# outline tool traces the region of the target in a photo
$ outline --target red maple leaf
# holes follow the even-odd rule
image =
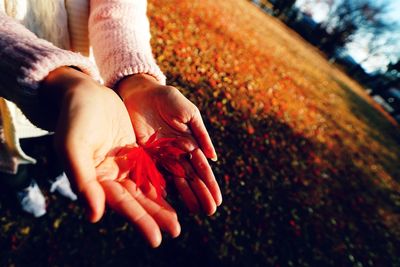
[[[165,171],[174,176],[179,177],[185,177],[185,170],[181,162],[182,158],[181,156],[187,153],[174,145],[174,141],[178,138],[169,138],[163,137],[157,139],[158,131],[153,134],[143,146],[136,146],[128,145],[121,149],[116,159],[117,163],[123,172],[129,171],[128,177],[134,181],[138,187],[144,191],[147,191],[151,184],[156,190],[158,197],[165,194],[165,190],[166,182],[162,173],[160,170]]]

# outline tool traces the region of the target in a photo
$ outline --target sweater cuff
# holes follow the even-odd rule
[[[153,56],[146,56],[145,54],[132,52],[133,53],[122,54],[124,53],[118,54],[111,58],[107,65],[111,68],[104,68],[110,70],[111,72],[105,73],[104,77],[106,86],[112,88],[123,78],[130,75],[137,74],[148,74],[154,77],[160,84],[165,85],[166,83],[166,78],[165,76],[156,63]],[[113,68],[110,66],[114,66]]]
[[[26,65],[21,68],[22,74],[17,82],[23,87],[37,89],[42,80],[44,80],[50,73],[58,68],[66,66],[76,67],[86,74],[90,76],[95,80],[100,81],[100,76],[96,66],[88,58],[84,57],[79,54],[69,51],[56,48],[52,49],[51,50],[45,47],[36,46],[36,47],[28,49],[29,53],[34,53],[36,54],[35,58]],[[28,51],[20,50],[21,55]]]
[[[59,67],[68,66],[75,66],[91,77],[96,80],[101,80],[96,66],[87,58],[73,52],[60,49],[48,42],[43,40],[38,39],[33,42],[20,42],[16,44],[9,45],[1,51],[1,67],[0,78],[1,86],[9,88],[4,94],[5,97],[15,102],[21,102],[22,98],[35,96],[38,88],[42,80],[46,78],[48,74]],[[16,88],[13,90],[9,89]]]
[[[3,71],[0,74],[0,79],[1,87],[9,89],[4,91],[4,97],[12,101],[25,111],[34,108],[38,101],[37,96],[40,83],[47,77],[49,73],[63,66],[73,66],[78,68],[86,74],[99,81],[100,77],[96,66],[87,58],[73,52],[60,49],[43,40],[34,42],[22,42],[16,45],[9,46],[3,50],[1,54],[2,60],[0,64]]]

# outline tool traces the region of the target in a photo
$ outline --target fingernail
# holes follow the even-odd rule
[[[175,226],[175,228],[171,234],[172,238],[176,238],[180,235],[181,231],[181,227],[179,223]]]
[[[219,197],[217,204],[216,202],[217,206],[220,206],[222,203],[223,202],[222,195]]]
[[[214,162],[216,162],[218,159],[218,157],[216,156],[210,159]]]
[[[212,208],[213,209],[208,212],[206,212],[207,216],[211,216],[214,215],[217,209],[217,207],[215,206]]]
[[[162,241],[162,239],[161,235],[157,235],[154,239],[149,241],[150,242],[150,246],[153,248],[156,248],[160,246]]]

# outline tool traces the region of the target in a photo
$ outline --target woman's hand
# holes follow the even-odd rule
[[[161,235],[160,228],[168,232],[174,237],[178,236],[180,232],[180,226],[175,211],[163,200],[158,199],[154,189],[143,193],[132,180],[126,178],[127,173],[121,173],[115,159],[119,149],[128,144],[135,144],[136,140],[128,113],[123,103],[116,93],[110,89],[102,86],[92,80],[84,74],[70,68],[61,68],[49,74],[40,90],[40,94],[60,106],[56,112],[58,118],[55,132],[56,148],[65,164],[68,174],[80,195],[87,203],[89,220],[93,222],[98,221],[103,215],[106,203],[113,209],[124,216],[138,227],[140,231],[154,248],[161,243]]]
[[[143,145],[153,133],[158,130],[161,137],[176,137],[179,141],[178,146],[189,153],[187,161],[182,162],[185,166],[187,177],[174,177],[175,184],[189,210],[193,212],[198,212],[200,205],[208,215],[213,214],[222,201],[221,192],[206,157],[216,160],[217,156],[198,109],[174,87],[161,85],[151,76],[144,74],[137,74],[125,78],[118,85],[117,91],[121,96],[128,110],[138,143]]]

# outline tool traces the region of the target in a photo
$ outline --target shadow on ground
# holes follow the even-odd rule
[[[0,199],[0,265],[33,266],[206,266],[391,266],[400,264],[398,253],[400,246],[399,225],[390,221],[400,213],[400,193],[385,190],[374,184],[363,171],[354,165],[350,156],[341,148],[328,149],[322,144],[309,140],[272,116],[260,114],[253,116],[233,109],[228,100],[217,106],[224,98],[223,93],[216,96],[207,84],[192,85],[177,77],[169,78],[199,105],[218,151],[219,159],[213,166],[222,188],[224,199],[223,205],[213,217],[200,216],[188,216],[185,209],[175,197],[171,199],[178,211],[182,225],[182,236],[175,240],[167,239],[160,248],[154,250],[147,247],[137,232],[121,218],[109,211],[99,224],[93,225],[85,222],[80,208],[75,204],[47,194],[49,202],[49,213],[45,217],[35,220],[19,212],[10,193],[3,190]]]

